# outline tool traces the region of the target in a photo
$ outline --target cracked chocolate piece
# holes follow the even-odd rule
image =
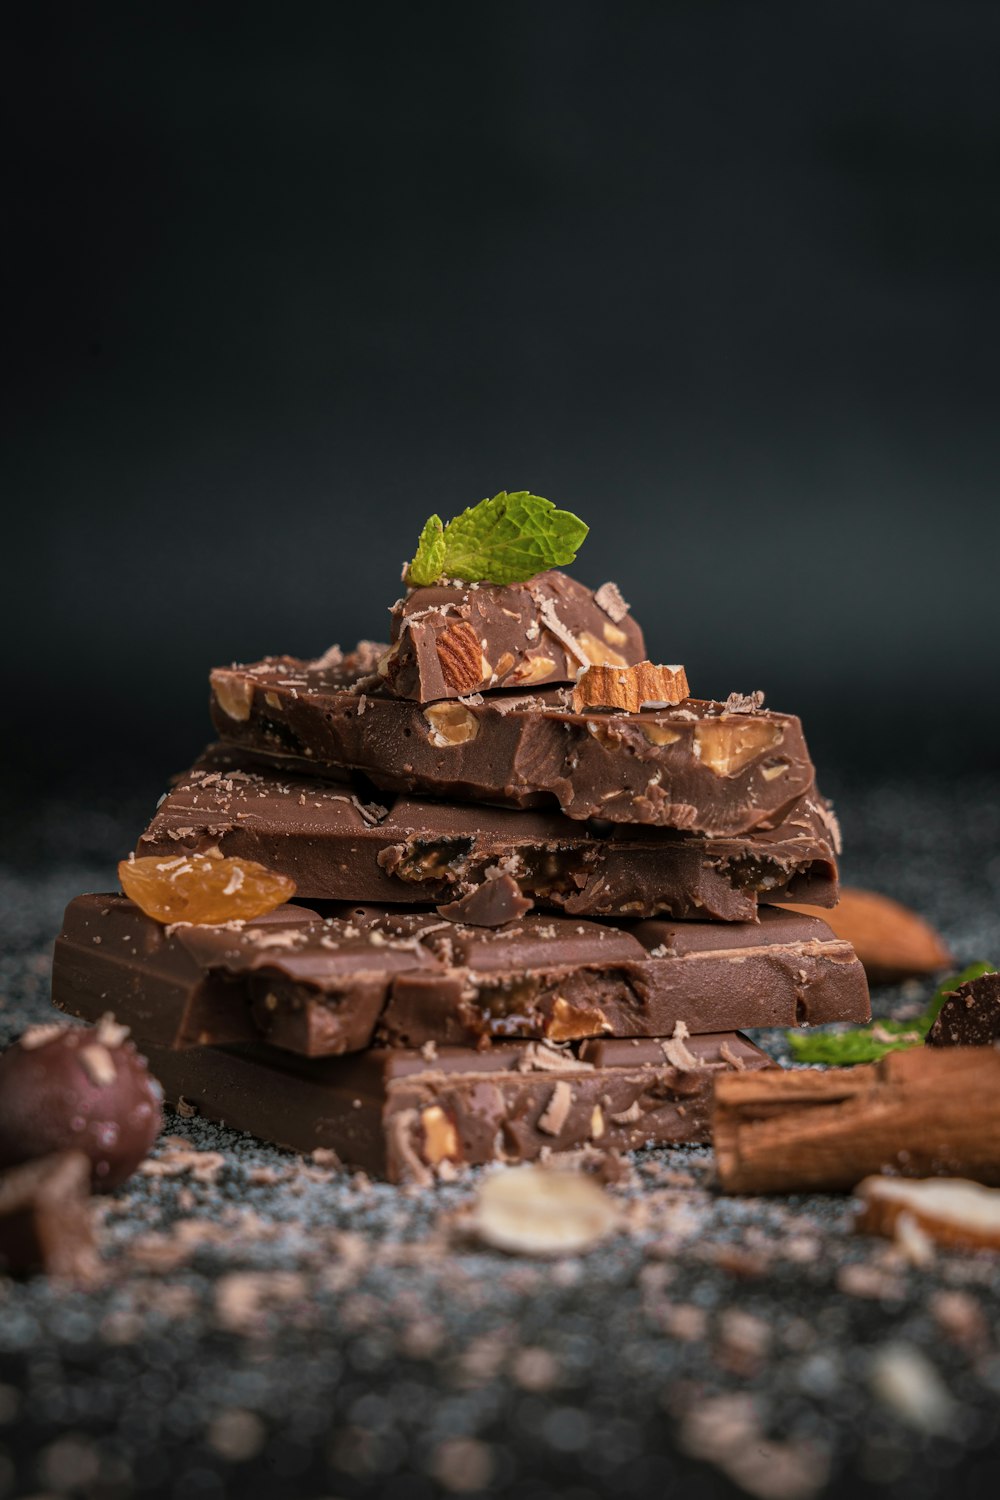
[[[480,583],[441,584],[415,589],[392,607],[392,643],[377,668],[391,693],[423,704],[497,689],[573,682],[580,670],[594,663],[625,667],[644,658],[643,632],[628,614],[619,593],[593,592],[562,572],[551,570],[523,583],[502,586]]]
[[[796,801],[777,826],[730,838],[573,820],[552,809],[517,810],[386,794],[381,805],[359,787],[279,771],[232,747],[213,746],[172,786],[137,845],[137,856],[210,850],[257,861],[293,879],[300,899],[435,904],[458,900],[474,891],[493,870],[510,874],[534,904],[581,916],[667,916],[739,921],[754,921],[758,900],[796,900],[816,907],[836,904],[838,832],[830,808],[813,788]]]
[[[715,1077],[770,1066],[770,1059],[743,1036],[726,1034],[690,1038],[693,1067],[679,1068],[669,1062],[656,1042],[605,1041],[590,1058],[554,1048],[556,1067],[546,1057],[537,1065],[538,1043],[503,1043],[486,1049],[440,1048],[431,1059],[418,1051],[377,1048],[339,1059],[304,1060],[264,1045],[151,1052],[151,1060],[172,1102],[182,1097],[196,1105],[200,1114],[297,1151],[333,1150],[344,1165],[395,1181],[430,1182],[434,1173],[493,1161],[518,1162],[536,1159],[543,1151],[563,1152],[587,1146],[624,1152],[646,1144],[700,1143],[710,1140],[710,1108]]]
[[[926,1038],[927,1046],[992,1046],[1000,1043],[1000,972],[990,972],[963,984],[946,996],[937,1017]]]
[[[814,773],[798,718],[763,710],[733,714],[721,704],[692,699],[679,706],[630,714],[596,709],[573,713],[568,688],[555,688],[519,696],[502,693],[425,705],[400,699],[341,665],[323,668],[291,658],[270,658],[250,666],[223,670],[227,693],[246,690],[247,715],[233,718],[219,694],[220,671],[213,672],[213,719],[220,736],[291,770],[314,774],[363,772],[377,787],[459,800],[528,807],[558,804],[569,817],[677,828],[720,837],[775,827],[798,800],[814,788]]]
[[[433,913],[338,905],[327,917],[290,912],[287,926],[279,917],[243,926],[162,928],[120,896],[84,896],[70,903],[56,947],[53,974],[53,1003],[84,1018],[109,1007],[141,1037],[169,1047],[224,1043],[261,1034],[275,1046],[314,1057],[360,1050],[379,1040],[398,1046],[486,1043],[497,1038],[536,1038],[559,1042],[604,1035],[624,1037],[671,1034],[679,1021],[691,1033],[869,1018],[865,976],[849,945],[834,939],[822,921],[767,907],[759,924],[645,922],[625,927],[531,914],[498,929],[451,922]]]
[[[90,1206],[91,1162],[86,1152],[69,1150],[37,1158],[0,1173],[0,1274],[23,1275],[39,1272],[75,1280],[87,1280],[96,1272],[97,1260]]]

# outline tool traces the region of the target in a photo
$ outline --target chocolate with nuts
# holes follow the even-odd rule
[[[263,1045],[178,1052],[153,1050],[152,1059],[172,1102],[182,1097],[203,1115],[298,1151],[332,1150],[344,1164],[393,1181],[429,1182],[434,1173],[494,1161],[518,1162],[587,1145],[626,1151],[647,1144],[707,1142],[712,1088],[717,1076],[768,1067],[771,1060],[742,1036],[725,1034],[689,1038],[679,1055],[671,1040],[602,1042],[593,1057],[543,1043],[508,1043],[487,1049],[445,1048],[426,1052],[376,1048],[344,1058],[305,1060]]]
[[[837,898],[837,828],[827,803],[812,789],[797,801],[776,827],[729,838],[570,820],[556,809],[481,808],[386,793],[377,801],[364,788],[281,772],[235,749],[216,745],[176,782],[137,844],[138,857],[214,849],[257,862],[294,880],[300,899],[435,904],[459,900],[474,893],[491,875],[510,874],[533,904],[581,916],[647,916],[754,921],[759,900],[797,900],[815,907],[833,906]]]
[[[947,995],[925,1041],[930,1046],[996,1046],[1000,1041],[1000,972],[989,972],[963,984]]]
[[[643,635],[614,585],[605,585],[595,593],[562,572],[551,570],[524,582],[508,585],[445,583],[414,589],[392,609],[392,643],[377,668],[392,694],[424,703],[502,688],[521,688],[549,683],[572,683],[580,671],[595,662],[624,667],[644,656]]]
[[[569,817],[670,827],[723,837],[776,826],[796,801],[814,788],[814,772],[797,717],[761,710],[729,712],[723,704],[690,699],[680,706],[632,714],[596,709],[573,713],[568,689],[551,689],[521,696],[500,693],[422,705],[392,697],[369,676],[352,676],[344,663],[332,668],[288,658],[269,658],[252,666],[217,669],[211,674],[213,720],[222,738],[288,767],[314,774],[362,772],[378,787],[455,799],[526,807],[558,804]]]
[[[232,1041],[258,1033],[280,1048],[316,1057],[360,1050],[380,1040],[396,1046],[479,1043],[510,1037],[564,1041],[603,1036],[645,1036],[671,1033],[679,1022],[691,1033],[869,1018],[867,986],[850,946],[834,939],[821,921],[767,908],[756,924],[642,922],[630,928],[530,914],[498,930],[451,922],[431,913],[388,911],[384,908],[338,907],[330,918],[291,916],[237,927],[163,929],[120,896],[84,896],[70,903],[54,955],[54,1004],[84,1018],[110,1003],[147,1040],[173,1047]]]
[[[0,1167],[13,1166],[61,1151],[81,1151],[90,1159],[95,1190],[108,1191],[124,1182],[146,1156],[162,1125],[161,1090],[128,1037],[128,1029],[105,1015],[92,1029],[51,1025],[32,1027],[0,1057]]]

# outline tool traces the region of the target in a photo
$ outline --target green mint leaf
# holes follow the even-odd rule
[[[444,529],[440,518],[435,514],[430,517],[422,529],[416,554],[407,569],[407,581],[415,586],[425,586],[435,583],[441,576],[444,568],[445,552]]]
[[[549,500],[524,492],[501,493],[467,510],[450,522],[445,530],[445,574],[465,580],[506,584],[524,581],[545,569],[571,564],[590,528],[571,512],[558,510]]]
[[[794,1059],[804,1063],[820,1063],[845,1066],[878,1060],[890,1052],[922,1045],[948,994],[963,984],[995,970],[996,965],[979,961],[943,981],[923,1013],[909,1021],[884,1020],[875,1022],[868,1026],[838,1032],[806,1033],[795,1031],[786,1034]]]
[[[501,493],[466,510],[442,528],[436,515],[424,526],[416,556],[407,571],[407,581],[413,586],[424,586],[444,576],[471,582],[488,582],[502,585],[524,581],[549,568],[570,565],[588,532],[588,526],[570,512],[559,510],[547,499],[524,492]]]

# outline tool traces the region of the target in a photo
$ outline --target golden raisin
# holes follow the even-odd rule
[[[147,915],[163,923],[221,924],[231,920],[248,920],[271,912],[295,894],[295,882],[253,861],[213,854],[189,853],[171,857],[151,856],[119,862],[118,873],[123,892]]]

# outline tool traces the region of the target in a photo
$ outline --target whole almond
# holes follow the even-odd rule
[[[890,983],[910,977],[919,977],[939,972],[954,963],[953,957],[937,932],[919,915],[891,898],[866,889],[842,887],[838,904],[833,910],[822,911],[797,903],[781,903],[789,909],[820,917],[833,931],[835,936],[851,943],[871,982]]]
[[[460,694],[471,693],[482,681],[483,663],[480,642],[473,627],[466,621],[458,621],[440,634],[436,642],[437,653],[445,681],[450,688]]]

